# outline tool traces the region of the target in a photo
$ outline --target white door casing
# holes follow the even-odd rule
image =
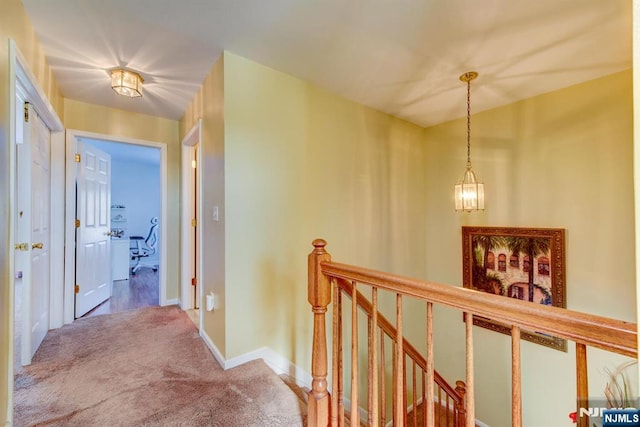
[[[76,283],[76,250],[79,244],[76,240],[75,216],[76,208],[76,186],[78,169],[74,159],[76,152],[77,143],[82,140],[90,140],[109,141],[132,144],[156,148],[160,149],[160,162],[161,174],[160,178],[161,198],[161,213],[160,217],[159,248],[160,257],[159,278],[160,306],[177,304],[177,299],[167,299],[167,264],[168,240],[167,236],[171,234],[168,230],[167,224],[168,220],[168,165],[167,144],[151,141],[90,132],[74,129],[66,129],[66,184],[65,201],[67,214],[65,218],[65,230],[64,289],[64,323],[72,323],[75,317],[75,298],[74,287]],[[77,262],[84,262],[79,257]]]
[[[203,299],[202,284],[203,283],[201,250],[203,217],[202,212],[202,170],[201,166],[202,153],[199,144],[202,139],[202,119],[199,119],[192,129],[187,133],[182,142],[182,204],[181,277],[181,308],[185,310],[194,308],[194,295],[197,299],[199,307]],[[195,295],[191,280],[195,276],[199,284],[196,288],[197,295]],[[195,158],[196,164],[196,172],[195,177],[191,162]],[[197,226],[195,234],[191,221],[195,217]],[[202,324],[203,309],[199,311],[199,324]]]
[[[80,156],[80,160],[77,164],[77,210],[76,214],[79,221],[76,237],[76,281],[75,318],[80,317],[106,300],[111,297],[110,226],[110,185],[111,163],[110,156],[86,143],[77,141],[77,152]]]
[[[25,117],[22,143],[17,146],[17,165],[18,169],[17,192],[17,209],[16,222],[18,242],[26,244],[16,255],[16,264],[22,271],[21,365],[28,365],[49,329],[50,279],[50,175],[50,131],[28,103],[25,103]]]

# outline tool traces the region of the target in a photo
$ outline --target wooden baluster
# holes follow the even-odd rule
[[[330,417],[330,396],[327,389],[327,349],[325,323],[325,315],[327,307],[331,300],[331,286],[329,278],[322,273],[320,264],[331,260],[330,256],[325,250],[326,242],[320,238],[313,242],[314,249],[308,257],[308,300],[311,305],[314,316],[313,343],[311,368],[313,378],[308,400],[308,426],[328,426]]]
[[[456,403],[456,408],[455,406],[457,422],[456,427],[466,427],[466,384],[462,381],[456,381],[456,386],[455,390],[460,397],[460,401]]]
[[[466,337],[466,383],[467,393],[466,416],[466,423],[467,427],[475,427],[475,412],[474,379],[473,330],[473,315],[470,313],[465,313]]]
[[[384,343],[385,339],[384,332],[381,328],[380,333],[380,363],[381,367],[380,372],[380,386],[381,390],[380,395],[381,403],[380,405],[381,425],[386,425],[386,378],[385,355],[385,348]]]
[[[586,345],[580,343],[576,343],[576,367],[577,389],[577,427],[589,427],[589,417],[585,415],[586,416],[580,417],[580,407],[589,408],[588,391],[587,355]]]
[[[445,417],[446,419],[445,424],[446,426],[450,426],[452,424],[451,415],[450,401],[450,397],[448,393],[446,395],[446,404],[445,409],[446,407]]]
[[[434,360],[433,337],[433,305],[431,302],[427,302],[426,311],[426,341],[427,345],[426,366],[426,372],[427,390],[426,403],[423,407],[423,411],[426,412],[426,425],[432,427],[435,425],[434,410]]]
[[[396,414],[400,405],[398,404],[397,395],[397,388],[398,380],[397,382],[398,374],[398,364],[397,349],[397,341],[392,341],[392,417],[395,422],[396,418]]]
[[[439,385],[437,386],[438,394],[437,407],[437,411],[434,411],[436,420],[438,420],[438,425],[440,425],[442,417],[441,410],[442,412],[442,389]]]
[[[418,405],[416,395],[417,397],[417,381],[416,364],[415,360],[411,359],[413,360],[412,367],[412,390],[413,394],[412,398],[413,406],[413,427],[417,427],[418,411]]]
[[[378,395],[378,390],[379,386],[378,381],[378,336],[377,332],[378,314],[378,309],[377,288],[372,287],[372,316],[369,321],[370,328],[369,331],[369,392],[369,426],[377,426],[379,422]]]
[[[343,341],[343,328],[342,305],[342,292],[340,292],[338,299],[340,306],[340,315],[338,321],[339,343],[338,384],[338,426],[343,427],[345,423],[344,391],[344,369],[343,364],[344,360]]]
[[[406,423],[408,404],[407,400],[408,396],[407,383],[408,385],[407,379],[406,366],[407,368],[406,353],[403,353],[402,362],[402,382],[403,386],[402,391],[402,397],[403,395],[402,404],[404,421],[406,425]]]
[[[396,310],[397,314],[396,319],[397,338],[396,347],[396,359],[397,363],[396,368],[396,382],[394,399],[396,403],[396,410],[394,416],[394,426],[404,426],[404,422],[406,409],[406,404],[403,408],[405,393],[405,368],[404,357],[402,320],[403,322],[402,307],[402,296],[398,293],[396,296]]]
[[[520,328],[517,326],[512,326],[512,407],[512,427],[522,427],[522,411],[521,388],[521,367],[520,344]]]
[[[341,292],[336,280],[333,280],[333,297],[334,301],[333,314],[332,365],[332,380],[333,392],[331,402],[331,427],[339,427],[338,419],[339,413],[339,399],[342,393],[339,378],[342,374],[340,368],[342,357],[342,338],[341,319],[342,315]]]
[[[343,343],[342,332],[342,314],[339,321],[338,327],[340,331],[340,356],[338,362],[338,427],[344,427],[344,362],[344,352],[342,347]],[[340,294],[340,304],[342,304],[342,291]]]
[[[360,427],[359,414],[358,408],[359,408],[358,398],[359,394],[358,385],[358,332],[357,309],[357,286],[355,280],[352,283],[352,315],[351,324],[352,328],[351,345],[351,415],[350,415],[352,427]]]
[[[424,426],[428,426],[427,419],[427,407],[430,406],[432,407],[433,403],[427,400],[426,377],[426,371],[422,370],[422,403],[423,407],[422,414],[423,415],[422,424]],[[433,396],[433,389],[431,393]],[[434,427],[432,425],[428,427]],[[431,410],[433,411],[433,407]]]

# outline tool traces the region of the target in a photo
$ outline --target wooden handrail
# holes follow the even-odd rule
[[[496,320],[522,328],[546,333],[578,343],[631,357],[637,358],[637,324],[585,313],[551,306],[541,305],[453,286],[420,280],[350,265],[327,261],[319,262],[321,272],[328,277],[363,283],[393,292],[411,296],[428,301],[459,309],[465,312]]]
[[[425,371],[427,370],[427,361],[414,346],[403,337],[403,345],[404,351],[411,359],[415,361],[420,368]],[[436,371],[434,371],[434,380],[443,390],[446,394],[450,395],[456,404],[463,403],[463,397]],[[378,325],[384,332],[388,336],[394,341],[397,341],[397,330],[388,319],[378,312],[377,317]],[[368,317],[372,317],[373,313],[372,304],[367,300],[365,296],[358,291],[357,294],[357,305],[361,307]],[[338,287],[345,291],[346,296],[350,297],[352,294],[352,287],[351,283],[343,279],[337,279]]]

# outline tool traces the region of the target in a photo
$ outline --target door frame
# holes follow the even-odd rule
[[[198,270],[195,274],[198,280],[198,299],[200,303],[199,328],[202,324],[202,313],[203,309],[202,302],[202,235],[202,198],[203,194],[202,187],[202,144],[202,119],[198,119],[196,123],[182,140],[182,165],[181,169],[182,189],[182,204],[181,215],[182,219],[181,260],[181,308],[185,310],[193,308],[193,295],[191,283],[194,257],[197,257]],[[194,249],[194,236],[191,223],[191,207],[194,203],[193,172],[191,161],[194,156],[196,150],[196,157],[197,171],[195,180],[196,187],[197,209],[196,216],[198,248],[197,254]],[[200,149],[195,150],[196,144]]]
[[[14,364],[15,304],[14,270],[15,258],[15,225],[17,169],[16,160],[16,140],[17,136],[16,119],[23,112],[16,109],[16,97],[17,85],[21,86],[32,105],[51,132],[51,174],[50,191],[51,195],[50,216],[50,244],[51,248],[50,263],[50,329],[60,328],[63,324],[63,285],[64,241],[63,236],[64,214],[65,204],[60,202],[64,194],[64,126],[37,79],[31,70],[26,59],[17,46],[14,40],[9,38],[9,97],[11,101],[9,107],[9,225],[8,251],[9,255],[9,318],[8,373],[8,386],[7,395],[8,421],[12,422]]]
[[[167,145],[158,142],[117,136],[96,133],[73,129],[66,129],[66,210],[67,214],[65,218],[65,243],[67,250],[65,254],[64,271],[64,323],[70,323],[74,322],[75,280],[75,217],[76,209],[75,188],[77,175],[75,159],[77,139],[89,139],[137,145],[160,149],[160,189],[161,205],[160,234],[159,243],[160,255],[159,278],[159,306],[167,305],[167,193]]]

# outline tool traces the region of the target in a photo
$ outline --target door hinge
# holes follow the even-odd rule
[[[75,154],[75,161],[76,163],[80,163],[81,159],[81,155],[79,154]]]
[[[75,221],[75,227],[78,228],[80,227],[80,221],[81,220],[77,219]]]
[[[192,219],[191,224],[192,227],[196,227],[197,225],[197,221],[196,219]]]
[[[24,251],[28,251],[28,244],[26,243],[16,243],[14,247],[16,251],[17,250]]]
[[[74,288],[74,291],[77,295],[80,291],[80,287],[77,283]]]
[[[193,277],[191,280],[191,282],[192,286],[196,286],[197,284],[197,278]]]
[[[30,103],[26,102],[24,104],[24,122],[27,123],[29,122],[29,104]]]

